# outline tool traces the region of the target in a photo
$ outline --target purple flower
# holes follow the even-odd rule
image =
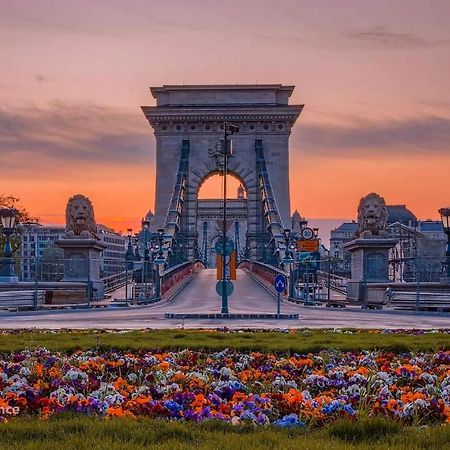
[[[183,408],[181,405],[176,402],[172,400],[168,400],[164,402],[164,405],[171,413],[176,414],[182,410]]]
[[[284,428],[295,427],[304,427],[305,423],[304,422],[299,420],[297,414],[293,413],[294,414],[287,415],[280,419],[274,422],[274,425],[278,427]]]

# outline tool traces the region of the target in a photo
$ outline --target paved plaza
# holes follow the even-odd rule
[[[169,302],[163,302],[154,305],[129,307],[113,307],[91,310],[71,310],[7,313],[0,315],[1,328],[14,329],[32,328],[49,329],[61,329],[65,328],[80,329],[136,329],[153,328],[158,329],[183,327],[188,328],[215,328],[219,327],[238,328],[342,328],[346,327],[369,328],[420,328],[424,329],[437,328],[450,328],[450,314],[419,313],[392,311],[369,311],[354,307],[338,309],[321,306],[307,307],[284,302],[281,308],[282,313],[299,313],[299,320],[228,319],[187,319],[183,321],[165,319],[165,313],[192,313],[196,312],[203,313],[220,312],[220,298],[215,291],[215,270],[210,269],[203,271]],[[271,313],[276,312],[276,302],[274,297],[264,288],[258,284],[243,271],[238,270],[238,278],[235,283],[235,290],[229,301],[230,313],[241,313],[264,312]]]

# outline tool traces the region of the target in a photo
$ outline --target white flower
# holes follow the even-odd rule
[[[220,372],[221,376],[226,377],[231,377],[232,373],[231,369],[227,367],[222,367],[219,372]]]
[[[286,386],[291,387],[295,389],[299,388],[298,387],[297,383],[293,380],[289,380],[288,382],[287,380]]]
[[[29,368],[24,366],[24,367],[21,368],[19,373],[24,376],[26,377],[32,374],[31,373],[31,372]]]
[[[138,377],[135,373],[129,373],[127,377],[129,381],[133,383],[137,381]]]
[[[346,389],[346,393],[349,395],[359,395],[360,393],[360,388],[357,384],[353,384]]]
[[[420,378],[424,380],[427,384],[435,384],[437,377],[438,376],[430,374],[427,372],[425,372],[420,375]]]
[[[237,416],[233,416],[231,420],[231,424],[234,425],[239,425],[240,423],[240,418]]]
[[[312,399],[312,397],[309,391],[308,390],[304,390],[303,392],[302,390],[302,395],[304,400],[307,401],[313,400]]]
[[[89,376],[85,373],[81,371],[74,369],[70,369],[64,376],[63,378],[67,380],[71,380],[73,381],[78,379],[81,380],[86,380],[88,377]]]

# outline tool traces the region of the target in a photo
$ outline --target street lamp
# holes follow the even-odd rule
[[[221,314],[229,314],[228,304],[227,283],[226,275],[227,271],[226,258],[226,242],[227,220],[226,210],[227,198],[227,181],[228,157],[232,155],[231,140],[228,146],[228,137],[239,132],[239,126],[226,123],[223,124],[224,135],[224,143],[222,151],[224,161],[223,168],[223,227],[222,232],[223,238],[222,245],[223,243],[222,252],[222,295]]]
[[[295,262],[292,256],[292,252],[290,244],[291,240],[291,230],[287,228],[284,231],[285,247],[285,251],[284,256],[282,260],[283,265],[283,269],[289,273],[289,284],[288,288],[289,296],[291,298],[293,289],[292,288],[292,264]]]
[[[447,236],[446,260],[445,262],[446,270],[446,282],[450,284],[450,207],[445,207],[447,208],[442,208],[438,211],[441,216],[441,220],[443,225],[444,232]]]
[[[18,214],[18,210],[11,208],[4,208],[0,210],[0,217],[3,229],[2,231],[6,238],[3,262],[0,266],[0,281],[13,282],[17,282],[18,279],[15,273],[14,266],[13,252],[11,244],[11,235],[14,235]]]
[[[144,298],[146,301],[147,297],[147,276],[148,270],[149,252],[147,246],[147,234],[149,230],[150,225],[150,221],[146,219],[142,219],[142,228],[144,235],[143,239],[144,249],[144,260],[141,275],[141,284],[144,283]]]
[[[126,277],[125,282],[125,290],[126,288],[125,295],[127,301],[128,299],[128,271],[133,269],[133,263],[134,255],[132,245],[132,229],[128,227],[127,231],[128,243],[127,249],[125,255],[125,273]]]
[[[163,249],[164,241],[164,229],[161,228],[157,230],[158,248],[158,252],[157,257],[153,260],[156,265],[157,270],[156,291],[156,295],[155,293],[156,300],[159,300],[161,295],[161,287],[160,270],[160,266],[164,265],[166,261],[164,255]]]
[[[285,247],[285,253],[283,258],[282,261],[284,265],[291,264],[295,261],[292,257],[292,253],[290,247],[291,234],[291,230],[289,229],[284,229]]]

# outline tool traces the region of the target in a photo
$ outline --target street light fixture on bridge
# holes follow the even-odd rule
[[[125,255],[125,296],[127,301],[128,299],[128,272],[129,270],[133,270],[134,265],[133,262],[134,258],[134,254],[132,244],[132,229],[128,227],[127,231],[127,235],[128,241],[127,249]]]
[[[14,234],[18,215],[19,212],[13,208],[4,208],[0,210],[0,217],[3,229],[3,233],[6,237],[3,262],[0,265],[0,279],[7,282],[17,282],[18,280],[15,274],[14,265],[13,252],[10,237]]]
[[[147,235],[149,231],[150,225],[150,221],[146,218],[142,220],[142,228],[144,236],[143,235],[144,254],[144,258],[141,275],[141,284],[144,284],[144,299],[147,300],[147,288],[148,268],[149,258],[148,239]]]
[[[445,208],[441,208],[438,212],[440,213],[443,226],[444,232],[447,236],[446,260],[445,259],[446,273],[446,282],[450,284],[450,206]]]
[[[157,257],[152,261],[156,264],[157,270],[157,276],[155,294],[156,300],[159,300],[161,295],[161,287],[160,270],[160,266],[164,266],[166,260],[164,256],[164,252],[163,248],[164,244],[164,229],[161,228],[157,230],[158,236],[157,234],[158,244],[158,253]]]
[[[232,155],[231,141],[228,141],[228,137],[239,132],[239,126],[226,123],[223,124],[224,133],[224,144],[222,150],[224,160],[223,163],[223,232],[222,245],[223,243],[222,256],[223,260],[222,267],[222,297],[221,314],[229,314],[228,301],[227,284],[226,273],[227,273],[225,261],[226,261],[226,242],[227,220],[226,212],[227,196],[227,181],[228,157]],[[230,145],[227,143],[230,142]]]

